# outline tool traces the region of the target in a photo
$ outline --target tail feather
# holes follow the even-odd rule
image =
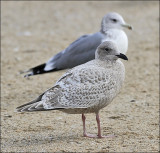
[[[28,111],[26,112],[32,111],[28,109],[33,106],[37,106],[37,108],[36,110],[36,107],[34,111],[38,110],[37,111],[41,109],[41,110],[45,108],[41,107],[43,106],[41,99],[44,94],[44,93],[39,96],[39,97],[32,101],[26,104],[20,106],[16,108],[16,111],[19,112],[23,112]],[[39,105],[39,109],[38,107]]]
[[[29,70],[21,72],[23,73],[27,73],[27,74],[23,76],[25,77],[29,77],[30,76],[42,74],[51,72],[59,70],[55,68],[54,68],[50,70],[46,71],[45,69],[46,65],[46,63],[39,65],[35,67],[29,69]]]
[[[43,111],[56,110],[65,109],[63,108],[58,108],[46,109],[43,107],[43,103],[44,102],[40,101],[38,102],[37,102],[33,104],[26,105],[22,107],[22,106],[16,108],[16,112],[28,112],[39,111]]]
[[[51,91],[49,90],[53,91],[53,89],[51,88],[49,89],[43,93],[34,100],[30,102],[20,106],[16,108],[16,112],[27,112],[40,111],[55,110],[63,109],[66,108],[60,105],[54,106],[49,108],[45,106],[48,104],[46,104],[46,100],[43,99],[46,97],[48,91]],[[54,97],[53,96],[48,99],[50,100],[54,100]],[[55,95],[56,97],[56,92]],[[53,88],[55,88],[54,86]]]
[[[46,111],[46,110],[43,106],[43,102],[41,101],[37,102],[32,104],[26,105],[22,107],[22,106],[16,108],[16,111],[19,112],[27,112],[40,111]]]

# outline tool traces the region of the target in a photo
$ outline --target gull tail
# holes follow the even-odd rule
[[[45,109],[44,109],[42,101],[37,102],[32,104],[30,104],[26,105],[28,104],[20,106],[16,108],[16,112],[27,112],[40,111],[45,111]]]
[[[42,93],[39,97],[32,101],[26,104],[20,106],[16,108],[16,112],[25,112],[40,111],[44,111],[45,110],[43,106],[43,101],[41,101],[41,99],[43,95]]]
[[[25,77],[29,77],[30,76],[42,74],[51,72],[59,70],[56,68],[51,69],[49,70],[45,70],[46,64],[46,63],[43,64],[39,65],[35,67],[29,69],[29,70],[21,72],[22,73],[27,73],[27,74],[23,76]]]
[[[34,100],[30,102],[20,106],[16,108],[15,112],[27,112],[40,111],[44,111],[55,110],[64,109],[64,108],[60,106],[58,107],[54,107],[50,109],[46,109],[44,105],[45,105],[44,101],[42,100],[42,96],[46,93],[41,94],[38,98],[37,98]]]
[[[59,108],[45,109],[43,105],[43,101],[40,101],[36,102],[37,99],[31,102],[20,106],[16,108],[15,112],[27,112],[42,111],[56,110],[65,109],[63,107],[61,108],[62,107]]]

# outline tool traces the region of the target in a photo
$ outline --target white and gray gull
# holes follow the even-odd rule
[[[28,103],[16,108],[17,112],[25,112],[40,111],[59,110],[67,113],[74,114],[82,114],[83,128],[83,135],[87,137],[95,137],[86,133],[85,122],[85,118],[84,113],[95,113],[98,127],[98,133],[97,137],[102,138],[101,132],[99,115],[99,111],[106,106],[111,103],[111,102],[116,96],[119,92],[121,88],[124,81],[125,75],[125,68],[122,62],[117,58],[121,58],[125,60],[129,60],[124,54],[120,53],[115,43],[109,41],[105,41],[99,45],[96,51],[95,55],[95,59],[84,64],[75,67],[69,70],[57,81],[55,85],[46,91],[37,98],[29,103]]]
[[[103,18],[101,22],[101,27],[100,31],[92,34],[84,35],[79,38],[72,43],[65,49],[49,59],[47,62],[32,68],[23,72],[28,73],[24,76],[26,77],[34,75],[46,73],[74,67],[78,65],[82,64],[94,59],[95,57],[95,52],[98,46],[104,41],[114,41],[116,44],[118,48],[121,53],[126,54],[128,47],[128,39],[126,34],[123,30],[123,28],[133,29],[130,25],[126,24],[122,16],[117,13],[113,12],[110,13],[106,14]]]

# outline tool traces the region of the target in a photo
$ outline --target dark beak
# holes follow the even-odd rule
[[[121,53],[119,54],[121,55],[116,55],[116,56],[125,60],[128,60],[127,56]]]

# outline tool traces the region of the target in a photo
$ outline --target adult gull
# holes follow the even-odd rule
[[[28,73],[24,76],[26,77],[34,75],[46,73],[74,67],[78,65],[82,64],[94,59],[95,57],[95,52],[98,46],[104,41],[110,40],[115,42],[117,46],[121,53],[126,54],[128,47],[128,40],[127,36],[123,30],[123,28],[133,29],[130,25],[126,24],[122,16],[117,13],[113,12],[110,12],[104,16],[101,22],[101,27],[100,31],[92,34],[84,35],[79,38],[68,46],[67,48],[50,58],[47,62],[32,68],[23,72],[27,72]]]

